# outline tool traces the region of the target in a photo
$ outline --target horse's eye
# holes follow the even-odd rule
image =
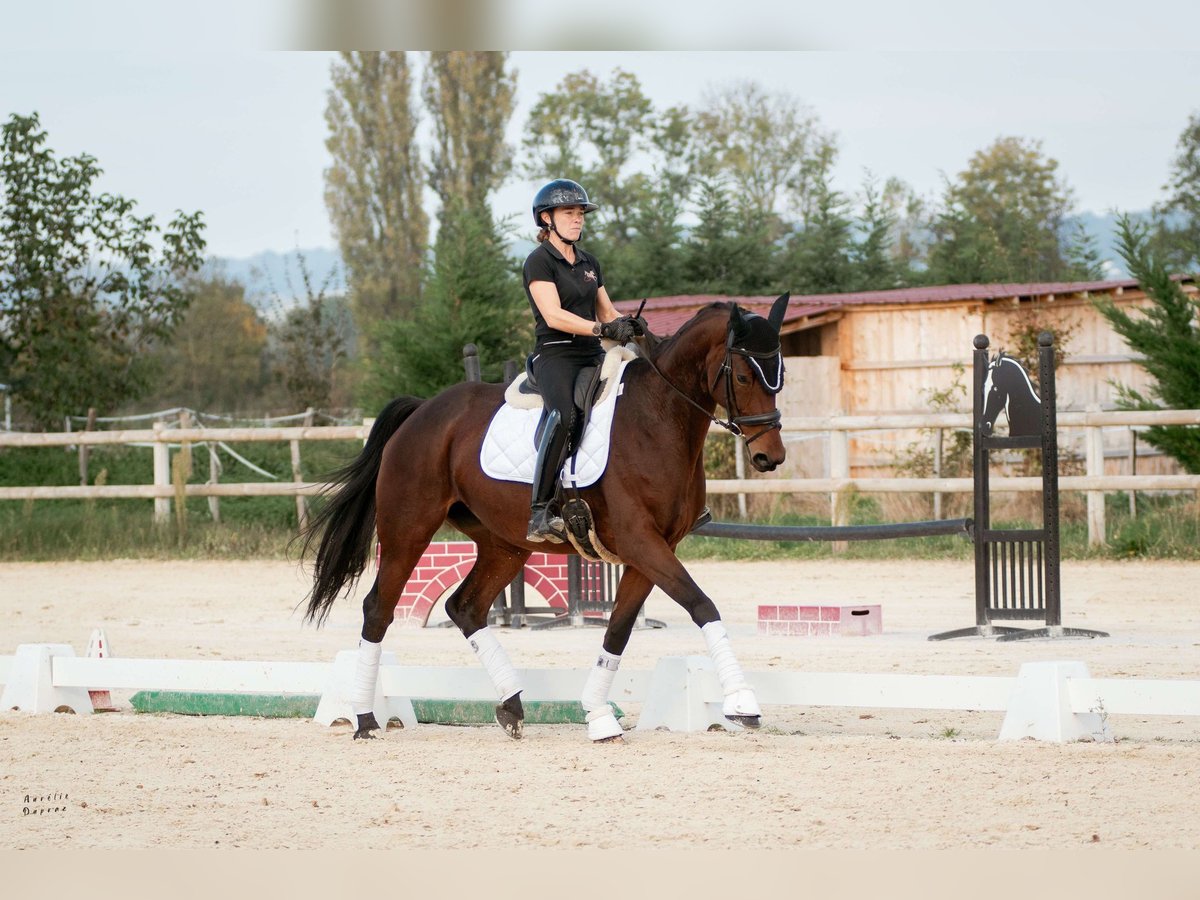
[[[738,383],[744,385],[750,383],[750,379],[747,375],[743,374],[739,374],[735,377]]]

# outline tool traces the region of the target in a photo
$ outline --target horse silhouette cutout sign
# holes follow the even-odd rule
[[[1040,435],[1042,424],[1042,405],[1041,400],[1025,370],[1018,361],[1001,351],[989,365],[983,389],[983,433],[989,435],[994,432],[1000,412],[1004,411],[1008,424],[1010,437]]]

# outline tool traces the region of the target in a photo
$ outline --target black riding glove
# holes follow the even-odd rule
[[[630,318],[636,329],[636,335],[640,337],[649,334],[648,324],[644,318],[641,315]]]
[[[602,324],[600,330],[600,337],[622,344],[626,343],[638,335],[637,326],[632,318],[628,316],[623,316]]]

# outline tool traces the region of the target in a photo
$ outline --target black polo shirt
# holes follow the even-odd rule
[[[576,245],[574,264],[569,263],[548,239],[531,252],[524,264],[523,275],[524,286],[535,320],[536,341],[539,346],[549,341],[593,342],[599,344],[598,339],[588,336],[578,336],[551,328],[545,321],[530,292],[530,284],[535,281],[548,281],[555,285],[562,308],[585,319],[596,321],[596,303],[599,289],[604,283],[600,266],[594,257]]]

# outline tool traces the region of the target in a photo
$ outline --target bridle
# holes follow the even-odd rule
[[[778,394],[782,389],[784,377],[784,366],[779,345],[770,351],[755,351],[735,346],[735,330],[730,326],[727,336],[725,356],[709,389],[714,394],[718,383],[724,375],[726,406],[731,416],[726,421],[711,414],[674,384],[657,368],[649,357],[645,357],[651,368],[678,394],[715,424],[742,438],[748,448],[754,441],[775,430],[781,429],[781,413],[777,408],[766,413],[739,416],[734,392],[732,362],[735,354],[746,358],[759,381],[766,390],[773,395]],[[779,362],[777,381],[773,386],[768,380],[759,360],[777,358]],[[751,436],[746,436],[746,426],[766,426]]]

